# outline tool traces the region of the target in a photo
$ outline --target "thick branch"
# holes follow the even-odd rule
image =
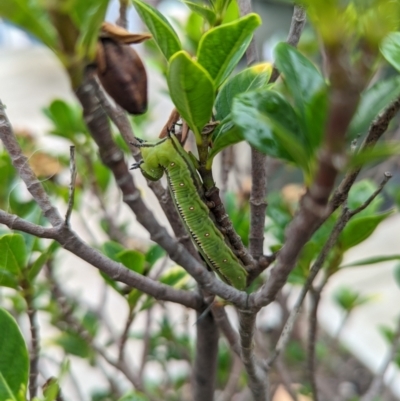
[[[213,400],[214,396],[217,366],[218,348],[218,343],[219,335],[217,326],[212,313],[210,311],[204,316],[197,320],[196,331],[197,335],[196,344],[196,355],[193,370],[193,397],[194,401]]]
[[[246,370],[247,376],[248,374],[249,387],[252,393],[254,401],[268,401],[268,391],[267,378],[256,359],[253,347],[253,342],[256,318],[257,313],[252,312],[245,310],[239,310],[239,319],[240,327],[239,332],[240,336],[241,356],[242,361]]]

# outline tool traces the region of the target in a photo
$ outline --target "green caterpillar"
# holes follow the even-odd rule
[[[223,236],[210,217],[210,213],[198,190],[201,186],[201,182],[196,170],[189,156],[184,150],[175,135],[171,134],[158,143],[152,144],[142,143],[136,146],[140,147],[143,159],[140,163],[133,164],[132,168],[140,168],[143,174],[147,179],[155,181],[160,179],[166,173],[169,188],[179,214],[197,249],[211,268],[228,284],[240,290],[244,290],[246,286],[247,273],[242,264],[225,241]]]

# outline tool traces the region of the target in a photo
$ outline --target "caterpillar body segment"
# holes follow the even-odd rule
[[[159,180],[165,172],[169,188],[179,214],[196,247],[212,270],[216,272],[223,281],[236,288],[242,290],[246,288],[247,273],[240,261],[226,243],[223,236],[211,219],[209,210],[203,200],[203,195],[198,191],[201,187],[201,181],[188,155],[184,150],[175,136],[171,135],[163,141],[158,143],[154,146],[141,147],[143,162],[140,168],[145,177],[151,180]]]

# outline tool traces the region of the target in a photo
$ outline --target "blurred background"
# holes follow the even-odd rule
[[[51,122],[42,111],[56,99],[77,103],[71,91],[67,77],[55,56],[35,39],[8,22],[0,19],[0,98],[7,108],[7,114],[16,131],[37,138],[37,148],[32,150],[31,157],[37,152],[49,153],[56,159],[68,156],[69,144],[67,140],[46,135],[52,127]],[[319,313],[322,330],[334,337],[340,337],[340,342],[372,371],[377,371],[386,355],[388,343],[379,331],[381,326],[393,327],[400,310],[400,290],[393,278],[396,262],[388,262],[361,268],[344,269],[330,281],[324,292]],[[96,269],[78,261],[64,251],[59,275],[69,292],[92,308],[102,307],[102,313],[107,314],[115,331],[121,330],[127,311],[125,302],[106,288]],[[142,45],[136,47],[144,57],[149,79],[149,111],[143,124],[139,121],[136,126],[137,132],[155,138],[167,120],[172,104],[168,98],[166,85],[159,67],[154,59],[146,57],[147,48]],[[261,59],[272,61],[272,52],[275,44],[286,38],[292,14],[292,5],[264,0],[254,1],[254,11],[261,15],[264,24],[257,32],[256,37]],[[344,264],[370,256],[386,254],[398,254],[400,249],[400,215],[396,213],[383,222],[369,239],[347,253]],[[74,382],[69,383],[72,392],[81,392],[82,399],[86,399],[97,390],[105,373],[93,368],[90,372],[86,363],[77,357],[73,358]],[[370,300],[356,309],[342,326],[345,314],[333,297],[344,286],[351,287]],[[188,22],[189,12],[183,3],[170,0],[158,1],[152,0],[152,5],[158,5],[162,13],[178,28]],[[90,205],[90,199],[82,212],[85,219],[74,217],[72,221],[73,228],[89,241],[93,239],[86,226],[95,227],[98,222],[96,206]],[[270,188],[279,188],[296,179],[296,173],[277,169],[276,174],[271,176]],[[309,26],[304,33],[300,47],[308,54],[315,54],[318,45]],[[400,400],[400,377],[394,364],[385,376],[394,393]],[[258,324],[260,328],[267,331],[280,317],[273,309],[261,314]],[[248,149],[238,147],[241,175],[249,175]],[[144,29],[132,7],[129,12],[129,29],[134,32]],[[106,17],[108,21],[115,22],[118,16],[119,3],[113,0]],[[45,321],[41,321],[43,341],[52,337],[54,329]],[[129,229],[146,242],[148,234],[137,224]],[[136,175],[147,201],[154,201],[142,178]],[[49,358],[43,362],[43,370],[51,373],[54,364]],[[145,316],[136,320],[132,331],[139,331],[145,322]],[[398,162],[393,161],[389,167],[398,181]],[[193,331],[193,316],[188,325],[181,324],[178,329]],[[298,290],[291,288],[288,302],[294,301]],[[62,353],[54,346],[54,360],[62,358]],[[119,200],[119,193],[110,193],[107,200]],[[43,160],[39,161],[43,169],[55,160]],[[131,344],[132,354],[138,353],[138,344]],[[156,207],[160,220],[167,226],[160,209]],[[123,207],[118,219],[123,222],[126,212]],[[380,181],[375,172],[369,172],[370,177]],[[67,184],[69,178],[67,174],[61,181]],[[148,374],[157,375],[157,367]],[[54,167],[49,166],[49,172],[54,171]],[[182,368],[177,363],[176,370]],[[24,191],[21,187],[15,191]]]

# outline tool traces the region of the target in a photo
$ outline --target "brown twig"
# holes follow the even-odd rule
[[[318,308],[321,294],[321,291],[315,291],[311,290],[311,308],[309,314],[308,338],[307,367],[307,371],[312,393],[313,401],[319,401],[318,390],[316,379],[316,363],[315,356],[318,324],[317,317]]]
[[[256,358],[253,348],[253,344],[256,316],[258,314],[247,310],[239,310],[239,332],[240,338],[241,358],[248,376],[248,384],[252,394],[254,401],[269,401],[268,381],[264,371],[261,368]]]

